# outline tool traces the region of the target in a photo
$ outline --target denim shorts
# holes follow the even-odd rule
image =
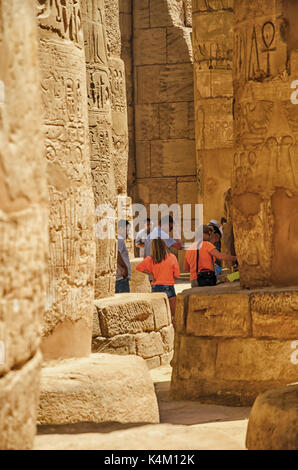
[[[115,293],[130,293],[130,287],[129,280],[127,279],[123,279],[116,281],[115,289]]]
[[[168,298],[171,298],[176,297],[175,289],[173,285],[153,285],[152,288],[152,292],[155,293],[159,292],[166,293]]]

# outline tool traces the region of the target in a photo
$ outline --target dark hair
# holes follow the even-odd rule
[[[221,237],[222,235],[218,227],[215,225],[211,223],[209,223],[208,226],[213,228],[214,233],[215,233]]]
[[[149,223],[147,222],[151,223],[151,219],[149,218],[148,218],[144,220],[144,223]]]
[[[227,219],[224,217],[222,217],[221,220],[221,224],[226,223],[227,223]]]
[[[203,225],[203,233],[207,234],[211,234],[209,233],[213,230],[212,229],[209,225]]]

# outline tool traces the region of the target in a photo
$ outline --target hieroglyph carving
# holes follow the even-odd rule
[[[247,0],[242,0],[237,3],[235,27],[235,50],[234,73],[235,104],[234,108],[236,147],[232,179],[233,199],[233,213],[236,249],[240,268],[240,276],[244,287],[263,286],[274,284],[283,285],[296,281],[294,265],[298,258],[298,252],[293,244],[291,253],[290,246],[293,234],[297,229],[294,214],[290,215],[298,194],[298,109],[293,102],[292,90],[296,86],[290,74],[294,72],[295,62],[291,63],[291,59],[282,35],[283,13],[281,9],[281,3],[276,0],[266,1],[259,10]],[[287,247],[283,246],[287,238]]]
[[[234,0],[193,0],[193,11],[205,12],[209,12],[223,10],[232,10],[234,5]]]
[[[40,26],[41,27],[50,31],[55,32],[62,38],[70,40],[82,45],[83,38],[81,13],[79,0],[37,0],[38,17]]]
[[[92,188],[88,134],[88,127],[86,73],[81,10],[79,0],[51,0],[45,1],[37,0],[37,10],[40,38],[40,57],[42,97],[44,112],[44,130],[46,141],[46,155],[48,163],[48,177],[50,200],[49,226],[50,230],[50,253],[49,262],[50,282],[48,300],[48,312],[44,326],[44,336],[50,336],[58,324],[67,319],[74,323],[80,320],[89,328],[92,322],[94,269],[94,202]],[[69,344],[64,352],[68,353]]]
[[[277,51],[277,44],[279,33],[279,25],[269,17],[267,20],[259,24],[252,21],[247,22],[241,30],[237,28],[234,40],[235,56],[235,79],[245,78],[246,80],[261,81],[271,76],[277,75],[284,71],[284,65],[287,64],[287,52],[286,47],[279,49],[279,60],[275,61],[275,55]]]

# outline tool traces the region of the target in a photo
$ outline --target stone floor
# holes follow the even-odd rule
[[[169,392],[171,373],[171,366],[163,366],[150,371],[155,385],[160,411],[161,424],[153,425],[136,424],[126,425],[120,425],[115,423],[107,424],[99,424],[81,423],[76,425],[58,426],[40,426],[35,441],[35,450],[70,450],[74,449],[87,450],[180,450],[245,450],[245,440],[248,418],[251,408],[237,408],[221,406],[203,405],[198,402],[182,401],[173,401],[169,399]]]

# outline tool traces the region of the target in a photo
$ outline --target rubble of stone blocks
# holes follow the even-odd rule
[[[258,396],[253,406],[249,419],[246,438],[246,445],[249,450],[297,450],[298,446],[298,433],[297,429],[298,417],[298,408],[297,404],[298,398],[298,383],[283,388],[271,390]]]
[[[102,299],[95,301],[95,306],[92,345],[92,352],[125,355],[137,355],[145,359],[149,369],[169,364],[173,356],[174,330],[171,320],[170,308],[168,300],[165,294],[153,293],[150,294],[118,294],[114,297]]]
[[[173,367],[171,394],[174,399],[198,399],[203,402],[240,406],[251,405],[259,393],[294,382],[297,378],[297,366],[293,360],[293,346],[297,337],[298,307],[298,290],[292,289],[242,290],[238,287],[219,286],[215,288],[203,288],[187,290],[177,296],[175,350],[172,363]]]

